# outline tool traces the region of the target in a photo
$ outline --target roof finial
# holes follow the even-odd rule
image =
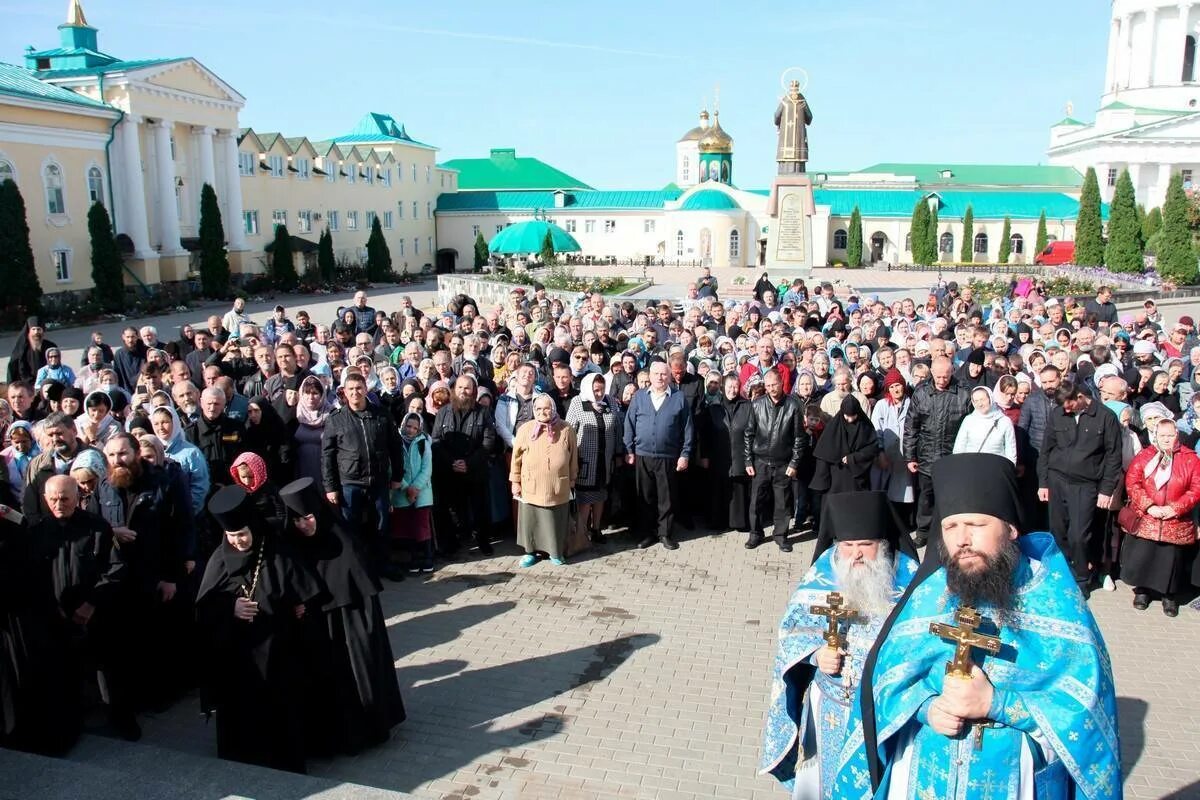
[[[90,27],[86,19],[80,0],[69,0],[69,4],[66,23],[67,26],[78,27]]]
[[[1069,117],[1073,114],[1073,103],[1068,100],[1065,107],[1066,111],[1066,115]]]
[[[719,83],[715,85],[714,94],[714,114],[719,114]]]

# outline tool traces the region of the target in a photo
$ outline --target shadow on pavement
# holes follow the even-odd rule
[[[1127,697],[1117,697],[1119,733],[1121,745],[1122,772],[1127,774],[1131,767],[1136,764],[1142,754],[1145,744],[1144,728],[1149,705],[1142,699]]]

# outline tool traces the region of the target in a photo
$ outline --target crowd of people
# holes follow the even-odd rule
[[[1190,317],[1166,324],[1152,302],[1126,318],[1118,314],[1107,286],[1086,300],[1048,295],[1043,282],[1025,279],[983,304],[970,286],[938,285],[922,299],[889,302],[795,279],[776,287],[764,272],[749,299],[721,299],[716,278],[706,269],[684,299],[612,302],[599,294],[552,298],[543,286],[511,289],[506,302],[486,307],[460,294],[439,311],[422,311],[406,296],[392,313],[372,308],[362,291],[327,324],[281,307],[256,324],[239,298],[228,312],[162,339],[154,326],[128,327],[115,347],[95,332],[78,368],[68,365],[37,319],[29,318],[12,353],[0,414],[5,568],[39,584],[33,593],[4,597],[9,638],[46,616],[57,632],[45,642],[103,666],[102,690],[119,731],[137,736],[136,709],[167,701],[198,682],[191,649],[232,648],[245,674],[274,688],[254,696],[294,718],[305,675],[289,674],[289,647],[319,651],[338,680],[322,684],[338,704],[353,694],[375,697],[368,744],[404,715],[397,691],[369,691],[385,672],[360,668],[390,658],[377,616],[380,578],[396,581],[511,538],[523,552],[522,568],[548,561],[556,569],[624,527],[640,547],[678,548],[677,529],[740,530],[750,550],[767,541],[790,553],[796,534],[822,534],[823,509],[843,494],[877,491],[917,548],[936,534],[936,466],[951,454],[992,453],[1013,465],[1023,529],[1051,531],[1081,592],[1128,583],[1139,610],[1156,600],[1170,617],[1200,581],[1195,555],[1200,466],[1192,447],[1200,434],[1200,341]],[[229,756],[302,768],[305,753],[320,751],[314,718],[290,722],[270,753],[256,749],[254,723],[226,711]],[[206,710],[246,706],[246,682],[233,681],[204,692]],[[126,655],[151,644],[171,652],[148,681]],[[1,735],[39,738],[47,731],[21,731],[20,703],[0,706]],[[6,695],[45,696],[0,672]],[[360,735],[324,744],[365,746]]]

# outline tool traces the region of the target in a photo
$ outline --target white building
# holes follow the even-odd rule
[[[1072,166],[1082,171],[1095,166],[1104,201],[1110,201],[1120,170],[1129,169],[1139,203],[1148,208],[1161,206],[1172,173],[1182,172],[1186,185],[1200,164],[1200,85],[1197,81],[1197,39],[1200,35],[1200,4],[1170,0],[1113,0],[1106,71],[1099,109],[1092,124],[1073,119],[1069,105],[1067,117],[1051,127],[1049,157],[1051,164]]]

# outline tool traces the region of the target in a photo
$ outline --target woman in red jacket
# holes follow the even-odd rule
[[[1153,446],[1142,450],[1131,462],[1126,474],[1128,509],[1136,513],[1136,521],[1124,526],[1130,535],[1125,537],[1121,547],[1121,578],[1134,587],[1133,607],[1144,611],[1153,597],[1161,597],[1164,614],[1173,617],[1178,615],[1178,595],[1189,588],[1193,561],[1196,553],[1196,526],[1192,516],[1193,509],[1200,500],[1200,459],[1195,452],[1178,444],[1178,432],[1173,420],[1160,420],[1154,432]]]

